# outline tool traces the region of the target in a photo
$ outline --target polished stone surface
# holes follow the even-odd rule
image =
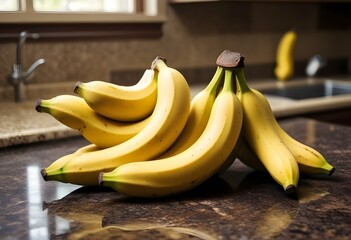
[[[0,102],[0,148],[16,145],[19,145],[29,143],[45,141],[55,139],[70,137],[79,135],[79,132],[71,129],[65,126],[48,114],[44,113],[38,113],[35,109],[35,100],[31,101],[27,101],[18,103],[14,102]]]
[[[28,144],[0,149],[0,205],[0,239],[155,239],[348,239],[351,235],[351,200],[350,196],[351,162],[351,128],[339,125],[333,125],[300,118],[282,121],[282,126],[295,137],[321,151],[336,168],[335,174],[330,177],[301,177],[298,188],[298,199],[289,198],[282,189],[267,174],[253,171],[242,165],[239,161],[235,161],[231,168],[218,177],[212,179],[192,191],[182,195],[159,199],[138,199],[126,197],[110,189],[97,187],[84,187],[56,182],[46,182],[41,178],[40,169],[47,166],[56,159],[86,144],[85,140],[79,137],[69,138],[62,140]]]

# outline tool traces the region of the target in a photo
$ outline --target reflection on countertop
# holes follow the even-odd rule
[[[182,195],[158,199],[146,199],[128,198],[108,188],[96,187],[85,187],[57,182],[46,182],[41,178],[40,170],[58,158],[74,151],[88,142],[79,136],[61,140],[15,146],[0,149],[1,166],[0,171],[0,203],[2,207],[0,211],[0,235],[2,239],[184,239],[348,239],[351,234],[350,216],[351,208],[350,190],[351,162],[351,128],[343,126],[319,122],[302,118],[294,118],[281,121],[281,126],[296,138],[318,149],[337,169],[331,177],[309,177],[301,176],[298,188],[298,199],[288,198],[285,193],[266,173],[253,171],[236,160],[229,170],[201,185],[197,188]]]

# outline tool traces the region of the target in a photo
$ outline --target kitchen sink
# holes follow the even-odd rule
[[[279,96],[291,99],[299,100],[317,98],[326,97],[330,97],[340,95],[351,94],[351,81],[323,80],[321,81],[303,81],[296,83],[289,84],[288,82],[285,84],[277,85],[273,87],[261,90],[261,92],[267,95]]]
[[[262,92],[267,98],[276,117],[280,117],[295,116],[320,112],[326,112],[341,109],[351,108],[351,80],[347,78],[338,79],[308,78],[302,79],[295,79],[284,82],[278,81],[268,81],[260,83],[252,83],[250,86]]]

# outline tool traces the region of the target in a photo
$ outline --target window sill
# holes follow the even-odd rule
[[[163,21],[158,22],[154,22],[130,22],[122,23],[124,22],[112,23],[38,23],[6,24],[0,23],[0,39],[10,41],[17,41],[20,32],[25,31],[40,34],[40,38],[35,41],[62,39],[75,39],[108,38],[122,37],[125,38],[157,38],[162,36],[162,27]]]
[[[96,13],[79,12],[71,13],[66,13],[30,12],[32,11],[18,13],[4,12],[0,13],[0,40],[17,41],[20,31],[27,31],[40,34],[40,39],[69,39],[119,37],[160,37],[162,34],[162,24],[166,21],[165,10],[165,4],[159,4],[158,11],[159,15],[135,14]]]

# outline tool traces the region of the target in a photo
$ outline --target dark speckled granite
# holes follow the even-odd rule
[[[351,164],[351,128],[338,125],[334,125],[303,119],[282,120],[282,126],[296,138],[315,147],[323,153],[337,169],[332,177],[301,177],[298,188],[298,199],[288,198],[282,189],[266,174],[253,171],[236,161],[231,168],[220,176],[212,179],[194,190],[182,195],[161,199],[136,199],[128,198],[110,189],[97,187],[91,188],[53,182],[44,182],[40,175],[40,169],[46,166],[59,157],[73,151],[87,142],[81,138],[69,138],[64,140],[10,147],[0,150],[1,167],[0,172],[0,205],[0,239],[186,239],[230,239],[349,239],[351,232],[350,168]]]

